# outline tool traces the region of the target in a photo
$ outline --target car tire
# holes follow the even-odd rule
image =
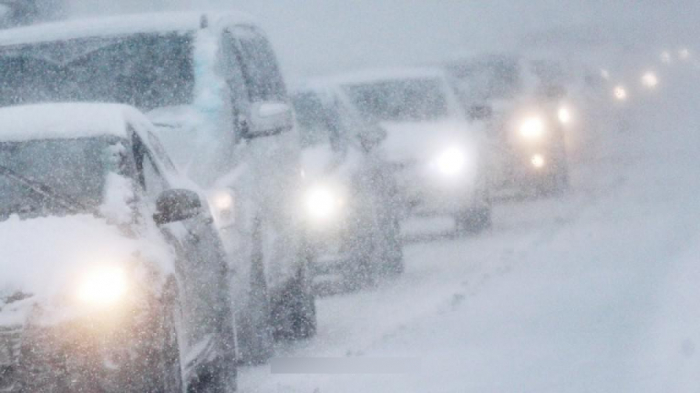
[[[385,237],[382,262],[382,273],[387,276],[396,276],[402,274],[405,270],[403,249],[403,245],[401,235],[400,223],[397,219],[393,219],[388,227],[382,232]]]
[[[262,227],[258,220],[254,231],[253,244],[253,252],[251,257],[250,286],[247,303],[236,319],[236,326],[239,346],[238,350],[239,356],[238,363],[253,365],[266,363],[274,353],[274,344],[273,329],[271,323],[271,311],[269,294],[265,272],[262,236]]]
[[[310,258],[310,251],[304,246],[303,263],[298,267],[295,275],[287,284],[283,290],[278,293],[273,302],[272,315],[273,337],[277,340],[283,340],[292,341],[311,338],[317,333],[317,320],[315,298],[313,291],[309,266]]]
[[[178,334],[177,328],[179,315],[174,298],[166,300],[163,308],[162,325],[161,335],[163,340],[162,351],[160,355],[160,366],[163,371],[162,381],[156,388],[155,392],[161,393],[182,392],[184,384],[181,363]]]
[[[477,234],[485,231],[491,228],[493,224],[492,217],[492,208],[490,204],[486,206],[472,208],[458,215],[455,220],[456,220],[457,230],[458,234]]]

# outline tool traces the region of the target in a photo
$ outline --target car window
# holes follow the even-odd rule
[[[251,102],[264,101],[286,101],[286,89],[273,51],[268,41],[265,37],[250,29],[244,28],[237,28],[236,33],[240,47],[242,58],[242,66],[246,81]]]
[[[25,103],[73,101],[126,103],[147,111],[159,107],[187,104],[192,100],[194,85],[194,71],[192,59],[193,40],[191,36],[173,33],[164,35],[150,34],[137,34],[122,38],[83,39],[30,45],[0,51],[0,104],[13,105]]]
[[[324,104],[318,94],[311,92],[301,92],[291,97],[300,129],[301,143],[303,147],[309,147],[322,144],[329,144],[337,150],[341,124],[337,111]]]
[[[173,162],[167,154],[167,152],[162,144],[160,140],[156,135],[151,132],[146,132],[149,142],[153,149],[153,152],[160,162],[162,162],[168,170],[175,172],[177,170]]]
[[[243,57],[239,49],[236,44],[236,40],[231,32],[227,31],[223,34],[222,41],[223,69],[229,94],[234,131],[237,137],[244,135],[247,131],[246,129],[245,114],[246,110],[249,106],[250,95],[247,88],[245,78],[243,71]]]
[[[227,84],[230,90],[232,103],[238,107],[243,106],[249,97],[245,82],[245,78],[243,72],[243,57],[236,43],[235,39],[231,33],[227,31],[223,34],[222,41],[223,65],[224,73]]]
[[[163,177],[155,162],[151,152],[140,138],[134,133],[134,152],[137,170],[140,184],[145,194],[146,200],[151,208],[155,208],[155,203],[159,195],[168,188],[167,182]]]

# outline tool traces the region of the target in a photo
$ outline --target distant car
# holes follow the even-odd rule
[[[248,16],[232,12],[223,13],[193,12],[118,16],[39,25],[0,32],[0,104],[8,105],[30,102],[81,101],[105,101],[131,104],[145,112],[158,127],[157,131],[168,152],[189,177],[210,193],[218,227],[222,230],[224,243],[233,261],[234,279],[240,360],[247,362],[262,362],[272,355],[273,337],[294,339],[312,336],[316,328],[315,305],[308,278],[303,231],[299,231],[302,207],[297,196],[301,191],[301,173],[298,141],[286,88],[273,50],[263,31]]]
[[[233,313],[228,288],[228,269],[223,248],[206,204],[177,172],[163,151],[148,120],[135,109],[126,106],[101,104],[51,104],[0,108],[0,249],[0,392],[129,392],[234,391],[236,380]]]
[[[528,60],[515,56],[501,55],[486,55],[449,62],[446,66],[461,102],[468,112],[478,114],[481,108],[488,108],[490,123],[489,137],[497,144],[499,164],[494,172],[495,187],[500,190],[516,189],[546,194],[563,190],[568,186],[568,167],[565,134],[572,120],[573,110],[567,102],[567,75],[556,62]]]
[[[396,205],[397,189],[389,165],[377,148],[385,137],[384,130],[361,120],[347,104],[332,86],[324,85],[322,81],[310,81],[292,96],[300,133],[303,155],[302,163],[306,185],[305,206],[307,214],[309,244],[315,254],[313,258],[316,273],[322,277],[340,274],[343,284],[350,289],[376,282],[380,278],[403,272],[403,256],[400,229],[400,215]]]
[[[381,142],[380,149],[392,165],[404,216],[453,216],[458,232],[478,232],[488,228],[492,225],[489,180],[491,153],[484,132],[483,124],[468,119],[441,70],[432,68],[409,68],[359,72],[330,78],[329,83],[335,85],[340,93],[364,121],[380,126],[386,133],[386,140]]]
[[[59,17],[65,14],[66,6],[65,0],[0,0],[0,28],[7,28],[22,25],[26,25]]]

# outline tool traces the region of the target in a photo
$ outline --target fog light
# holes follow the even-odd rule
[[[531,163],[535,168],[539,169],[544,167],[546,163],[544,156],[540,154],[534,154],[531,159]]]
[[[619,101],[625,101],[628,97],[627,90],[622,86],[616,86],[614,90],[614,97]]]
[[[656,75],[652,72],[646,72],[642,77],[642,84],[646,87],[650,89],[651,89],[655,88],[658,84],[658,79]]]

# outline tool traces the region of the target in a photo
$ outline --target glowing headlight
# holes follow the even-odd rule
[[[627,91],[623,86],[616,86],[614,89],[613,93],[615,98],[620,101],[624,101],[626,100],[628,96]]]
[[[450,176],[455,175],[463,171],[466,162],[466,158],[464,152],[457,148],[448,148],[438,156],[435,162],[437,168],[442,174]]]
[[[544,133],[545,129],[545,125],[543,120],[539,117],[531,117],[523,121],[520,128],[520,135],[528,139],[536,139],[541,137]]]
[[[342,201],[333,190],[324,186],[316,186],[308,191],[306,198],[306,207],[307,211],[312,218],[319,220],[327,219],[334,216],[342,203]]]
[[[682,60],[688,60],[690,57],[690,50],[686,48],[683,48],[679,50],[679,58]]]
[[[212,198],[212,203],[215,208],[220,211],[223,211],[232,209],[234,201],[232,196],[230,192],[224,191],[219,191],[214,194]]]
[[[214,219],[219,227],[225,227],[230,225],[233,223],[235,210],[235,198],[232,190],[223,189],[213,192],[209,197],[210,205]]]
[[[658,79],[656,75],[652,72],[646,72],[642,77],[642,84],[646,87],[651,89],[652,88],[656,87],[658,84]]]
[[[535,168],[539,169],[545,166],[546,162],[546,161],[543,155],[539,154],[536,154],[531,157],[531,163]]]
[[[672,61],[672,56],[670,52],[668,51],[663,51],[660,56],[661,61],[666,64],[670,64]]]
[[[79,285],[77,295],[79,300],[84,303],[97,306],[108,306],[116,303],[123,298],[127,290],[127,282],[125,274],[123,270],[117,267],[99,267],[85,273]]]
[[[563,106],[561,107],[560,107],[557,114],[559,121],[563,124],[568,124],[570,123],[572,119],[572,115],[570,109],[567,107]]]

